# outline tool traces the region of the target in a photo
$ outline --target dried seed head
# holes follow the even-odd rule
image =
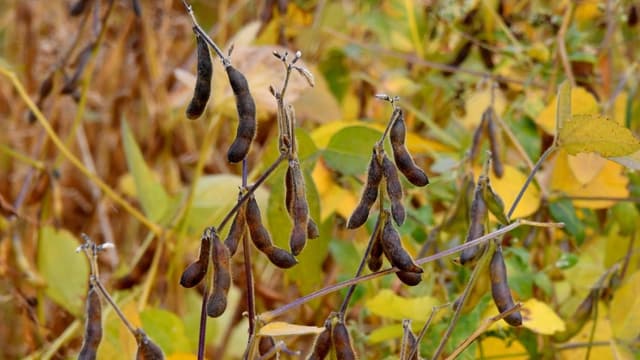
[[[264,355],[268,353],[275,345],[275,342],[272,336],[262,336],[261,338],[260,336],[259,347],[258,345],[259,353],[260,355]],[[268,358],[264,358],[264,360],[271,359],[275,357],[275,353],[274,355]]]
[[[319,237],[320,235],[319,229],[317,225],[314,220],[310,217],[308,218],[307,229],[307,238],[310,239],[315,239]]]
[[[206,274],[208,267],[210,255],[212,238],[211,237],[211,232],[206,229],[201,238],[201,242],[198,260],[190,264],[184,271],[181,277],[180,284],[187,289],[195,286],[200,283]]]
[[[499,136],[499,130],[496,123],[497,121],[495,112],[493,107],[489,107],[485,112],[489,112],[489,116],[487,125],[491,152],[491,157],[493,165],[493,170],[496,177],[501,178],[504,174],[504,167],[501,161],[500,156],[500,148],[501,148]]]
[[[246,211],[246,220],[253,243],[258,249],[264,253],[273,246],[270,235],[262,223],[260,212],[257,201],[253,195],[247,200]]]
[[[382,232],[383,225],[386,221],[386,218],[388,215],[387,211],[380,214],[374,229],[374,233],[371,240],[373,242],[371,248],[367,264],[369,269],[374,272],[379,270],[382,266],[383,262],[382,255],[383,255],[382,238]]]

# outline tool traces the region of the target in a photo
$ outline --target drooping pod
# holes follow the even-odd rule
[[[206,274],[208,267],[211,248],[211,238],[208,231],[206,229],[201,238],[201,241],[198,259],[187,267],[184,271],[181,277],[180,282],[181,285],[186,288],[190,288],[195,286],[200,283]]]
[[[331,320],[327,319],[325,323],[325,329],[316,337],[312,351],[306,360],[324,360],[329,353],[331,349],[332,343],[332,329]]]
[[[78,0],[73,4],[72,4],[69,10],[70,15],[75,17],[83,13],[90,2],[90,0]]]
[[[417,186],[425,186],[429,183],[429,179],[423,170],[416,165],[405,145],[406,133],[406,125],[405,123],[402,109],[396,108],[393,113],[392,118],[393,123],[391,127],[389,135],[394,157],[395,164],[407,179],[408,181]]]
[[[296,190],[296,184],[294,183],[294,179],[292,175],[291,167],[288,167],[286,172],[285,179],[285,204],[289,215],[293,218],[293,211],[294,201]],[[307,228],[306,232],[307,239],[315,239],[320,236],[319,229],[317,225],[310,215],[307,215]]]
[[[395,273],[398,279],[402,281],[405,284],[409,286],[414,286],[418,285],[421,282],[422,278],[422,274],[420,273],[403,271],[399,271]]]
[[[270,261],[272,263],[280,268],[286,269],[290,268],[294,266],[298,263],[297,259],[289,252],[283,249],[276,246],[271,246],[265,253]]]
[[[202,115],[205,109],[211,93],[211,83],[213,75],[213,71],[212,62],[207,42],[204,38],[194,31],[196,33],[197,53],[197,65],[196,82],[193,96],[185,111],[187,119],[196,119]]]
[[[239,243],[246,232],[246,202],[238,208],[238,209],[234,218],[228,234],[225,240],[225,244],[229,250],[230,256],[232,256],[236,253]]]
[[[381,240],[383,251],[385,255],[392,265],[403,271],[417,273],[422,273],[423,269],[415,263],[409,254],[402,246],[400,236],[393,226],[389,217],[387,217],[383,227]]]
[[[145,333],[141,329],[137,329],[136,338],[138,346],[136,356],[136,360],[162,360],[165,358],[162,350],[159,346],[149,339]]]
[[[393,218],[397,225],[401,226],[404,222],[406,214],[402,202],[403,192],[396,168],[392,161],[383,153],[382,160],[382,171],[386,181],[386,185],[387,193],[391,202],[391,213]]]
[[[597,303],[599,290],[598,288],[592,288],[585,299],[581,303],[570,318],[566,323],[566,327],[564,331],[553,334],[552,340],[556,342],[564,342],[575,336],[584,326],[594,313],[593,310]]]
[[[473,134],[471,148],[469,152],[469,158],[472,163],[476,158],[478,154],[483,133],[487,123],[488,123],[490,115],[486,110],[481,116],[481,120],[475,130]]]
[[[263,356],[269,352],[275,345],[275,342],[273,337],[269,336],[262,336],[259,341],[258,350],[260,355]],[[275,353],[274,355],[267,358],[260,358],[265,360],[269,359],[273,359],[275,357]]]
[[[488,212],[487,211],[487,207],[483,197],[482,187],[479,181],[474,190],[474,197],[472,201],[471,208],[469,213],[470,219],[469,229],[467,233],[466,242],[468,242],[478,238],[485,234],[485,223]],[[471,263],[479,258],[482,254],[486,246],[484,245],[476,245],[465,249],[461,252],[460,259],[460,263],[463,265]]]
[[[368,217],[370,209],[377,199],[379,185],[383,175],[382,168],[378,158],[376,149],[374,147],[368,169],[368,174],[367,179],[360,201],[350,217],[347,224],[347,228],[352,229],[358,228],[364,224]]]
[[[367,262],[368,268],[373,272],[377,271],[382,267],[383,261],[382,254],[383,256],[382,237],[382,228],[384,223],[386,223],[386,219],[388,216],[388,212],[382,212],[378,218],[373,232],[371,248]]]
[[[293,159],[289,161],[289,170],[293,186],[293,196],[291,200],[291,215],[293,222],[293,227],[290,239],[290,247],[293,255],[298,255],[302,250],[306,244],[307,232],[309,213],[308,205],[305,194],[305,188],[304,179],[298,159]]]
[[[230,254],[228,249],[221,241],[213,228],[208,228],[212,238],[212,260],[214,275],[212,292],[207,301],[206,311],[209,317],[217,317],[223,314],[227,305],[227,296],[231,283],[230,260]]]
[[[502,251],[500,246],[498,246],[493,255],[490,264],[490,273],[492,296],[497,307],[501,313],[512,308],[514,303],[507,280],[507,273]],[[503,318],[507,323],[513,326],[520,326],[522,323],[522,316],[520,311],[516,311]]]
[[[319,238],[320,234],[318,226],[313,219],[309,216],[307,226],[307,238],[310,239],[314,239]]]
[[[255,136],[257,127],[256,116],[256,108],[254,100],[250,92],[248,83],[244,75],[228,63],[225,67],[231,87],[235,97],[236,104],[236,108],[238,115],[238,124],[236,136],[227,153],[228,160],[233,163],[237,163],[245,158],[249,151],[252,140]]]
[[[501,179],[504,174],[504,167],[500,158],[500,148],[499,131],[497,127],[496,121],[496,115],[493,107],[489,107],[485,112],[489,112],[487,126],[489,142],[491,153],[492,166],[494,174]]]
[[[85,324],[85,329],[82,347],[78,356],[78,360],[92,360],[96,359],[98,347],[101,341],[103,332],[102,323],[102,309],[100,301],[100,296],[94,286],[91,284],[87,295],[85,311],[86,315]]]
[[[481,175],[478,180],[479,184],[482,189],[482,195],[487,208],[502,224],[507,225],[509,221],[506,216],[504,203],[502,199],[494,190],[491,185],[489,177],[485,175]]]
[[[333,327],[332,334],[332,341],[334,346],[336,358],[338,360],[353,360],[357,359],[351,340],[348,330],[345,325],[342,321],[338,321]]]

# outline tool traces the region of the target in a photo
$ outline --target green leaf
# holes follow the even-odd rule
[[[581,245],[585,238],[585,229],[584,225],[577,216],[576,211],[570,199],[561,199],[552,203],[549,206],[552,217],[556,221],[565,223],[563,230],[575,238],[578,245]]]
[[[570,253],[562,253],[559,259],[555,262],[555,266],[559,268],[560,269],[568,269],[576,265],[579,259],[577,255]]]
[[[613,121],[611,121],[599,115],[585,114],[572,116],[570,120],[565,122],[559,133],[559,143],[569,154],[573,155],[586,152],[594,152],[606,157],[622,157],[629,156],[640,150],[640,142],[629,129]]]
[[[47,285],[45,292],[47,296],[73,314],[77,315],[83,313],[84,299],[88,290],[89,268],[86,256],[81,253],[76,253],[76,249],[80,243],[71,233],[65,230],[57,230],[50,226],[45,226],[40,229],[39,236],[37,266]]]
[[[169,197],[165,190],[158,180],[155,179],[153,173],[147,165],[131,131],[127,123],[126,119],[122,119],[121,124],[122,138],[127,165],[134,179],[137,195],[145,214],[153,221],[159,222],[166,214],[169,204]]]
[[[374,144],[380,138],[381,134],[379,131],[362,126],[349,126],[338,131],[330,140],[326,150],[323,155],[327,165],[331,168],[340,172],[344,175],[361,175],[366,172],[369,162]]]
[[[155,308],[148,308],[140,313],[140,317],[144,330],[151,339],[162,348],[165,353],[170,355],[176,352],[181,352],[186,353],[191,351],[189,341],[186,335],[184,324],[181,318],[169,311]]]

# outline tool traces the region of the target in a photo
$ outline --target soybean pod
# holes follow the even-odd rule
[[[352,345],[349,333],[345,325],[342,321],[338,321],[333,327],[332,334],[332,339],[335,351],[336,359],[339,360],[353,360],[357,359],[355,352]]]
[[[406,125],[405,123],[402,109],[396,107],[392,115],[393,123],[391,127],[389,135],[394,157],[395,164],[407,179],[408,181],[417,186],[426,186],[429,182],[428,178],[424,171],[416,165],[405,145],[406,133]]]
[[[510,309],[514,306],[514,302],[511,293],[507,280],[507,273],[502,251],[500,246],[498,246],[493,255],[490,264],[490,273],[492,296],[497,307],[501,313]],[[520,311],[515,311],[505,317],[504,320],[509,324],[513,326],[520,326],[522,323],[522,316]]]
[[[213,228],[208,228],[212,238],[212,260],[214,274],[213,279],[213,287],[212,292],[207,301],[206,311],[209,317],[218,317],[224,313],[227,305],[227,295],[231,284],[230,261],[230,256],[228,248],[221,242],[218,236]]]
[[[235,97],[236,104],[236,108],[238,115],[238,124],[236,136],[228,151],[227,155],[230,162],[235,163],[239,162],[245,158],[249,151],[252,140],[255,136],[257,127],[256,116],[256,108],[254,100],[250,92],[248,83],[244,75],[239,71],[229,64],[226,64],[225,69],[227,73],[230,84]]]
[[[481,115],[481,120],[475,130],[473,134],[471,148],[469,152],[469,156],[471,163],[477,157],[483,133],[489,118],[490,114],[486,111]]]
[[[398,271],[394,274],[396,274],[397,278],[403,282],[405,284],[409,286],[415,286],[419,284],[421,282],[422,278],[422,274],[420,273],[404,271]]]
[[[383,251],[385,255],[392,265],[403,271],[418,273],[422,273],[423,269],[415,263],[409,254],[402,246],[400,236],[393,226],[389,217],[387,217],[383,227],[381,240]]]
[[[488,212],[486,204],[483,197],[483,193],[481,183],[479,181],[474,190],[474,197],[472,202],[469,217],[470,215],[470,220],[469,229],[467,233],[466,242],[469,242],[482,236],[485,234],[485,223]],[[463,265],[470,263],[478,259],[483,252],[486,246],[484,245],[475,245],[475,246],[465,249],[461,252],[460,259],[460,263]]]
[[[196,119],[202,115],[205,109],[211,93],[211,84],[213,73],[212,62],[208,46],[204,38],[194,30],[196,34],[197,50],[197,65],[196,82],[192,99],[185,112],[188,119]]]
[[[500,149],[499,130],[496,123],[496,115],[493,107],[489,107],[485,112],[489,112],[488,123],[487,121],[488,136],[490,145],[492,165],[493,171],[497,178],[501,178],[504,174],[504,167],[500,158]]]
[[[329,353],[331,349],[332,343],[332,329],[331,320],[329,319],[325,321],[325,329],[316,337],[312,351],[306,360],[324,360]]]
[[[263,356],[269,352],[275,345],[275,342],[273,337],[269,336],[261,336],[259,342],[258,349],[259,355]],[[266,360],[274,358],[275,354],[274,355],[267,358],[260,358]]]
[[[246,225],[246,203],[243,203],[238,209],[233,221],[226,239],[225,240],[225,244],[229,250],[230,256],[232,256],[236,253],[238,245],[244,235],[245,235],[247,226]]]
[[[141,329],[137,329],[136,337],[138,345],[136,356],[136,360],[162,360],[165,358],[163,352],[159,346],[149,339],[145,333]]]
[[[97,351],[103,335],[102,320],[102,309],[100,301],[100,296],[94,285],[91,284],[87,295],[85,311],[86,316],[85,323],[85,329],[82,346],[78,358],[80,360],[92,360],[96,359]]]
[[[254,196],[252,196],[247,200],[246,209],[246,220],[251,238],[255,246],[264,253],[273,246],[270,235],[262,223],[260,211],[256,200]]]
[[[372,242],[368,260],[367,263],[369,269],[374,272],[379,270],[382,266],[383,262],[382,254],[383,256],[382,237],[382,226],[386,221],[387,215],[388,217],[388,212],[382,212],[378,218],[374,229],[374,233],[371,240]]]
[[[368,174],[366,183],[359,203],[353,212],[348,221],[347,227],[350,229],[354,229],[363,225],[366,221],[368,217],[370,209],[377,199],[379,185],[383,175],[382,168],[379,162],[376,149],[374,147],[368,169]]]
[[[298,159],[293,159],[289,161],[289,169],[293,185],[293,197],[291,201],[291,214],[293,222],[293,227],[290,239],[290,247],[293,255],[298,255],[302,250],[306,244],[308,220],[309,218],[309,213],[308,204],[305,195],[305,188],[304,179]]]
[[[190,288],[195,286],[200,283],[206,274],[208,268],[211,246],[211,238],[208,231],[206,229],[201,238],[201,242],[199,254],[199,258],[185,269],[181,277],[180,282],[181,285],[186,288]]]
[[[403,192],[396,168],[391,160],[384,153],[382,156],[382,171],[386,181],[386,187],[387,193],[391,202],[391,213],[394,220],[398,226],[403,225],[406,216],[404,207],[402,203]]]

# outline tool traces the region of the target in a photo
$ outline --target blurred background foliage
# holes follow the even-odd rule
[[[490,180],[508,208],[555,132],[556,88],[564,79],[572,82],[572,114],[601,114],[638,134],[640,119],[637,67],[640,45],[639,4],[634,1],[550,1],[537,0],[401,1],[208,1],[192,1],[199,22],[225,51],[233,44],[232,62],[248,79],[258,107],[259,132],[248,158],[253,180],[277,157],[275,102],[267,87],[281,84],[283,73],[272,51],[302,51],[304,64],[315,74],[316,86],[309,89],[303,78],[294,76],[287,95],[299,119],[300,158],[307,177],[312,214],[321,227],[321,239],[311,241],[292,270],[278,270],[255,251],[253,257],[258,313],[273,309],[313,291],[354,276],[375,219],[357,231],[346,231],[345,222],[358,201],[371,148],[390,117],[390,106],[373,98],[377,92],[400,96],[407,120],[409,149],[432,181],[426,188],[405,187],[409,221],[400,229],[405,247],[415,256],[430,255],[464,242],[468,224],[465,156],[483,111],[492,103],[500,119],[500,156],[507,167],[503,177]],[[141,1],[141,16],[135,16],[129,0],[95,1],[83,15],[70,17],[71,1],[3,1],[0,5],[0,66],[14,72],[71,154],[114,191],[108,195],[50,139],[6,77],[0,83],[0,319],[0,358],[74,358],[81,343],[84,297],[87,290],[88,262],[75,251],[83,231],[98,242],[113,242],[116,247],[100,257],[100,277],[135,326],[141,324],[171,359],[195,359],[201,291],[178,286],[179,274],[195,256],[203,227],[218,223],[235,202],[241,168],[227,163],[225,155],[236,128],[235,106],[221,66],[214,64],[213,97],[203,118],[191,122],[183,116],[195,81],[195,44],[190,21],[180,0]],[[585,358],[638,358],[640,328],[640,278],[637,233],[640,178],[635,171],[593,153],[572,155],[560,150],[546,161],[512,217],[566,222],[564,230],[517,229],[503,239],[512,293],[524,304],[525,326],[515,329],[497,322],[463,353],[462,358]],[[469,270],[452,262],[453,257],[426,264],[422,284],[409,289],[391,275],[358,286],[347,318],[358,354],[364,359],[392,359],[399,353],[403,319],[410,319],[417,332],[435,307],[455,300],[469,279]],[[244,268],[235,256],[229,308],[222,318],[209,320],[207,353],[216,358],[238,358],[244,351],[247,333]],[[488,276],[480,279],[444,353],[449,353],[496,311],[488,291]],[[290,224],[283,213],[283,170],[275,173],[257,195],[276,243],[286,246]],[[99,358],[132,358],[136,344],[111,311],[107,311]],[[604,285],[596,316],[566,342],[553,342],[550,336],[564,329],[578,306],[596,284]],[[287,312],[280,320],[319,327],[343,298],[339,291]],[[439,311],[420,348],[423,357],[432,354],[453,312],[449,306]],[[285,338],[288,348],[309,352],[312,336]],[[141,213],[136,217],[115,198],[123,198]],[[481,155],[472,168],[477,175],[485,157]],[[42,96],[42,84],[52,86],[49,96]]]

